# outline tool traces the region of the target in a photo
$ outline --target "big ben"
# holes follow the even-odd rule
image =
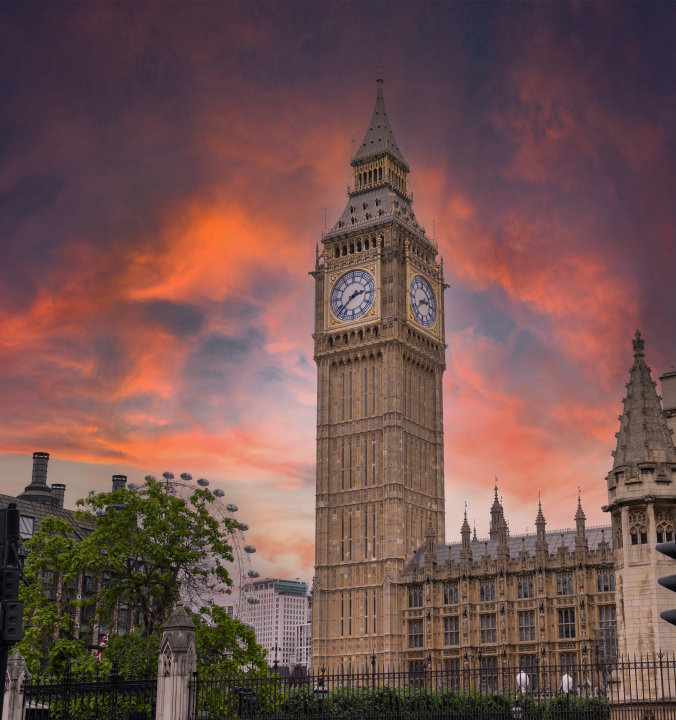
[[[409,167],[392,132],[379,81],[374,112],[364,139],[351,160],[352,180],[346,208],[333,227],[322,236],[322,250],[312,274],[315,280],[314,352],[318,370],[317,405],[316,548],[312,628],[312,667],[342,672],[359,671],[370,664],[370,656],[375,653],[379,668],[397,663],[404,636],[402,623],[403,589],[399,579],[405,562],[431,531],[442,544],[445,534],[442,379],[445,366],[443,271],[436,244],[414,214],[409,186]]]

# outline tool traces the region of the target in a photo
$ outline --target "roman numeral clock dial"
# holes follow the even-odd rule
[[[434,293],[428,282],[421,275],[416,275],[411,279],[409,294],[411,307],[416,319],[421,326],[425,328],[429,328],[433,326],[436,318],[436,303]]]
[[[331,308],[336,318],[342,321],[349,322],[363,317],[373,304],[375,296],[375,283],[373,277],[367,272],[360,270],[355,270],[342,275],[334,285],[331,295]]]

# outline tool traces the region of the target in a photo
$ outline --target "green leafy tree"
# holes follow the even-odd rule
[[[198,671],[230,675],[240,670],[254,671],[260,673],[267,673],[266,650],[256,642],[255,632],[239,620],[231,617],[224,608],[211,601],[197,612],[189,613],[196,626],[195,637],[198,653]]]
[[[48,656],[52,665],[60,667],[64,659],[84,652],[84,644],[80,641],[75,619],[78,602],[73,584],[77,582],[79,567],[76,549],[77,541],[70,523],[52,516],[44,519],[36,533],[24,544],[30,553],[24,572],[30,585],[21,588],[21,596],[25,603],[24,617],[29,619],[30,623],[18,648],[25,658],[30,671],[35,672],[40,668],[40,658]]]
[[[111,635],[105,657],[119,660],[122,666],[155,665],[162,626],[180,598],[187,606],[200,609],[192,615],[196,620],[198,645],[204,652],[203,664],[212,663],[223,667],[248,666],[262,669],[264,652],[255,642],[254,633],[230,617],[212,600],[216,595],[229,592],[230,581],[225,563],[233,561],[232,550],[227,541],[227,532],[234,530],[233,521],[226,519],[224,528],[209,512],[214,496],[206,489],[196,490],[189,503],[166,492],[166,486],[150,478],[140,490],[121,489],[110,493],[91,494],[78,502],[77,520],[90,522],[95,530],[79,542],[68,522],[52,517],[45,518],[35,536],[25,544],[30,551],[26,564],[26,573],[31,582],[22,592],[30,625],[19,648],[34,673],[41,657],[48,657],[51,671],[59,672],[67,657],[85,665],[90,662],[90,637],[80,638],[75,611],[88,612],[92,622],[113,626],[116,609],[123,603],[136,617],[136,629],[125,635]],[[77,600],[77,579],[86,576],[101,579],[96,594]]]

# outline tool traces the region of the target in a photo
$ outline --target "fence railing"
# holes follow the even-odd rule
[[[503,665],[494,657],[471,664],[458,660],[441,661],[441,668],[424,665],[404,671],[376,672],[372,669],[349,674],[324,671],[303,677],[209,677],[196,674],[191,683],[192,720],[243,718],[303,720],[384,718],[399,720],[426,718],[518,720],[676,720],[676,661],[674,657],[652,660],[618,661],[612,664],[548,665],[535,660],[519,666]]]
[[[121,674],[114,665],[109,673],[82,671],[73,672],[67,664],[64,674],[58,678],[46,676],[34,676],[23,686],[24,720],[155,720],[157,689],[157,678],[153,668],[132,674]]]

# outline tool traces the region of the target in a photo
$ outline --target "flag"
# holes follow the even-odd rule
[[[101,641],[99,647],[100,648],[97,652],[96,657],[97,660],[101,660],[103,651],[107,645],[108,639],[108,633],[106,632]]]

